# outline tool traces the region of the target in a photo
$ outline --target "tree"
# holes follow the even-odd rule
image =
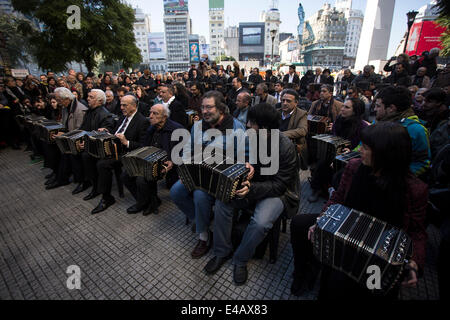
[[[111,65],[116,62],[120,62],[123,66],[127,67],[141,60],[140,50],[136,46],[133,30],[134,12],[130,6],[117,0],[12,0],[13,8],[21,13],[33,17],[43,24],[43,31],[33,30],[30,24],[23,25],[21,29],[22,34],[29,35],[31,50],[41,68],[58,72],[66,70],[66,63],[74,61],[84,63],[90,72],[98,65],[95,57],[100,55],[105,63]],[[68,23],[74,16],[72,12],[67,13],[68,7],[73,5],[78,6],[80,10],[80,29],[68,29]]]
[[[8,64],[8,67],[17,67],[22,64],[30,62],[29,57],[27,54],[27,39],[20,36],[19,27],[22,22],[19,18],[9,15],[8,16],[0,12],[0,53],[4,62],[4,63]]]
[[[441,39],[443,46],[443,50],[441,51],[441,55],[444,56],[449,56],[450,54],[450,4],[448,0],[438,0],[436,5],[439,9],[439,18],[437,19],[437,23],[446,28],[446,31],[442,34]]]
[[[236,61],[236,59],[234,57],[230,56],[223,55],[221,56],[216,58],[215,61],[217,63],[219,63],[221,61]]]

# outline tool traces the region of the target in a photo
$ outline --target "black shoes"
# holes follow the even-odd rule
[[[56,183],[54,182],[57,182],[57,179],[55,175],[54,177],[50,177],[45,183],[45,187],[46,186]]]
[[[48,180],[52,178],[56,177],[56,176],[54,172],[51,173],[45,176],[45,179]]]
[[[236,286],[240,286],[245,284],[248,278],[248,275],[247,266],[239,266],[235,265],[234,267],[233,274],[233,279]]]
[[[72,191],[72,194],[75,195],[80,193],[88,189],[91,185],[91,183],[89,182],[85,182],[83,183],[79,183],[76,188]]]
[[[133,206],[127,209],[127,213],[130,214],[136,214],[144,210],[144,208],[141,208],[136,205],[133,205]]]
[[[111,198],[105,199],[102,198],[100,202],[96,208],[92,210],[91,214],[96,214],[104,211],[109,207],[115,203],[115,198],[111,196]]]
[[[146,216],[153,214],[157,215],[159,213],[158,209],[162,203],[162,202],[159,197],[155,196],[157,197],[153,199],[152,200],[149,206],[144,210],[143,215]]]
[[[231,258],[231,255],[227,255],[229,256],[223,258],[217,257],[212,258],[206,265],[203,270],[208,275],[212,275],[216,273],[222,266],[223,264]]]
[[[94,189],[88,194],[88,195],[83,198],[83,200],[87,201],[95,198],[99,195],[101,194],[99,193]]]
[[[50,190],[55,189],[59,187],[69,185],[70,183],[69,181],[62,183],[58,183],[60,182],[56,181],[46,186],[46,190]]]

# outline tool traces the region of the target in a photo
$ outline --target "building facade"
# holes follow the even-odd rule
[[[136,41],[136,45],[139,49],[141,53],[143,63],[148,64],[150,60],[148,42],[148,37],[151,30],[151,20],[150,15],[144,13],[142,9],[138,8],[134,8],[135,17],[135,21],[133,25],[134,33]]]
[[[222,45],[223,48],[226,56],[230,56],[236,59],[237,61],[239,58],[239,27],[233,26],[232,26],[225,29],[224,37]]]
[[[304,32],[302,46],[303,59],[306,66],[315,67],[320,67],[334,69],[341,69],[344,61],[344,52],[346,40],[347,28],[347,20],[343,12],[332,8],[330,4],[324,4],[324,6],[316,13],[305,21]]]
[[[165,31],[167,55],[167,68],[169,72],[174,72],[184,70],[188,70],[190,65],[189,48],[189,36],[191,33],[191,20],[189,16],[188,5],[188,1],[175,1],[175,6],[173,1],[164,1],[164,17]]]
[[[263,22],[251,22],[247,23],[239,23],[239,61],[258,61],[261,66],[264,61],[265,52],[266,24]]]
[[[344,13],[347,20],[347,25],[346,40],[344,50],[344,54],[343,67],[349,67],[353,68],[355,65],[362,29],[364,18],[364,13],[360,10],[354,10],[352,7],[352,0],[336,0],[336,9]]]
[[[272,63],[271,58],[272,60],[272,31],[276,31],[275,36],[273,43],[273,50],[274,56],[278,54],[279,50],[280,38],[280,26],[281,22],[280,17],[280,13],[278,9],[278,0],[272,0],[270,7],[268,11],[263,11],[260,16],[260,22],[265,22],[265,31],[264,54],[264,62],[266,66]]]
[[[218,57],[225,54],[225,51],[222,45],[224,38],[225,25],[224,16],[224,0],[209,0],[209,20],[210,42],[210,61],[212,61]]]

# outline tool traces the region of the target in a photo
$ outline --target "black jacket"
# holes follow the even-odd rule
[[[90,131],[94,131],[100,128],[106,128],[110,132],[112,132],[115,124],[113,119],[113,115],[109,112],[107,110],[103,105],[94,109],[89,109],[86,113],[82,124],[79,130]]]
[[[138,112],[137,112],[128,126],[124,134],[126,138],[129,142],[128,150],[130,151],[144,146],[147,131],[150,124],[148,119]],[[111,133],[114,134],[116,133],[124,122],[125,116],[122,116],[114,129]]]
[[[188,121],[187,115],[184,107],[182,103],[175,99],[169,106],[170,114],[170,119],[182,125],[182,126],[187,127]]]
[[[156,87],[155,81],[150,77],[147,80],[143,75],[137,82],[137,84],[143,86],[146,91],[149,91],[155,89]],[[149,89],[146,88],[148,85]]]
[[[300,79],[298,75],[296,74],[295,74],[293,79],[293,83],[296,84],[300,84]],[[289,74],[286,74],[283,79],[284,84],[285,83],[289,83]]]
[[[298,196],[297,207],[298,210],[299,192],[300,194],[299,183],[299,172],[297,151],[292,141],[281,133],[279,137],[279,167],[278,171],[275,175],[265,176],[260,175],[261,170],[261,166],[255,166],[255,176],[251,182],[250,191],[246,197],[251,201],[259,201],[267,198],[280,197],[285,205],[285,209],[290,206],[288,198],[292,199],[292,195]],[[290,214],[287,218],[291,218],[294,214]]]
[[[149,104],[146,103],[142,101],[139,101],[138,106],[138,110],[143,116],[148,118],[150,114],[150,108]]]

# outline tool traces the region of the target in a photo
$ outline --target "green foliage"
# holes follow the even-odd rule
[[[9,59],[10,67],[14,68],[19,66],[21,62],[26,63],[30,62],[29,57],[26,50],[27,46],[27,39],[20,35],[19,30],[23,22],[19,19],[2,13],[0,13],[0,47],[5,50],[1,50],[2,57],[5,61]]]
[[[58,72],[66,70],[66,63],[74,61],[84,63],[90,72],[97,66],[96,57],[101,56],[105,64],[111,65],[119,61],[125,68],[141,60],[140,50],[136,47],[133,30],[134,12],[132,8],[118,0],[20,0],[12,0],[12,4],[17,11],[35,18],[45,26],[43,32],[33,30],[28,26],[23,26],[22,31],[24,35],[29,34],[32,52],[41,68]],[[81,10],[81,29],[67,29],[67,21],[72,14],[67,12],[67,8],[72,5],[77,5]]]
[[[230,56],[223,55],[221,56],[216,58],[215,61],[217,63],[219,63],[221,61],[236,61],[236,59],[234,57]]]
[[[437,2],[437,6],[439,9],[440,16],[436,22],[447,29],[441,36],[441,40],[443,45],[443,49],[440,54],[442,56],[450,56],[450,4],[448,0],[438,0]]]

